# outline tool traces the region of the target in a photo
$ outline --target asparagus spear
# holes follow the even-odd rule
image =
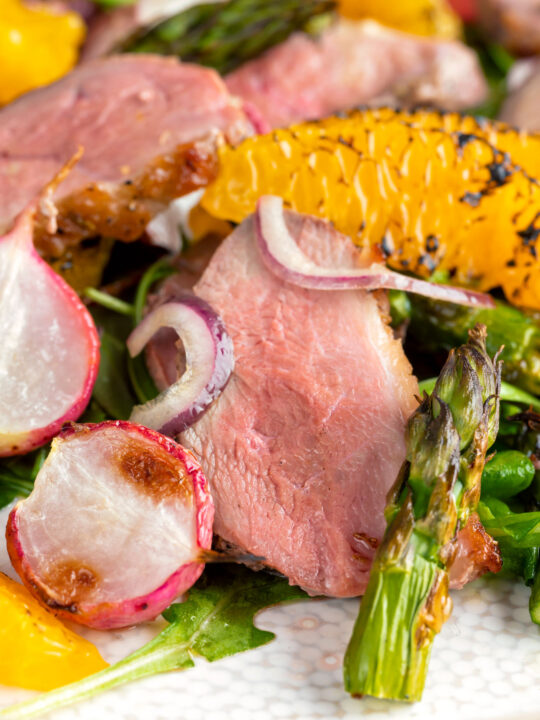
[[[468,343],[451,352],[430,397],[427,393],[408,423],[407,458],[389,495],[386,513],[388,526],[373,565],[368,586],[344,661],[345,688],[354,695],[370,695],[382,698],[413,701],[421,699],[432,642],[452,610],[448,589],[448,570],[454,557],[455,545],[452,541],[478,503],[481,477],[488,447],[494,442],[498,429],[499,410],[500,364],[496,358],[492,361],[486,350],[486,327],[478,324],[470,331]]]
[[[334,0],[281,0],[277,2],[266,2],[262,0],[231,0],[226,3],[211,3],[193,7],[129,39],[122,47],[123,51],[132,52],[136,51],[179,56],[185,61],[194,62],[211,67],[224,74],[286,39],[295,30],[318,30],[320,21],[328,20],[335,5]]]
[[[537,317],[528,315],[505,303],[497,301],[495,309],[479,309],[460,307],[452,304],[436,302],[415,296],[408,296],[411,305],[409,331],[427,350],[448,350],[461,343],[466,342],[468,329],[479,323],[486,324],[488,331],[487,348],[489,353],[493,355],[501,345],[505,345],[502,354],[504,379],[536,395],[540,395],[540,323]]]

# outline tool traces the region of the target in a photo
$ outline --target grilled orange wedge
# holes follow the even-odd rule
[[[105,668],[107,664],[92,644],[67,628],[53,615],[39,605],[24,587],[0,573],[0,684],[36,690],[46,691],[80,679]]]
[[[201,204],[214,217],[239,222],[254,210],[258,197],[264,194],[281,195],[289,208],[326,218],[362,247],[378,248],[391,267],[428,278],[435,270],[447,271],[453,283],[485,291],[501,286],[510,302],[540,310],[540,262],[536,254],[540,232],[540,186],[534,176],[540,176],[540,135],[526,135],[501,124],[428,111],[411,113],[383,109],[354,112],[344,117],[333,117],[317,122],[309,122],[248,139],[235,148],[227,146],[220,149],[220,169],[217,179],[207,188]]]
[[[459,37],[462,29],[460,20],[450,7],[445,0],[399,0],[399,2],[381,2],[381,0],[338,0],[338,11],[342,16],[352,19],[359,19],[372,18],[385,25],[410,33],[429,36],[433,35],[444,38],[453,39]]]

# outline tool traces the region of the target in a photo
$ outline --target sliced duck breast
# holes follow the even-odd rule
[[[235,372],[221,396],[199,422],[181,436],[181,442],[194,451],[206,472],[216,507],[215,532],[227,541],[266,559],[266,563],[313,593],[341,596],[361,595],[365,587],[373,554],[385,527],[383,512],[387,490],[394,480],[405,454],[404,428],[407,417],[416,405],[417,384],[399,341],[395,340],[375,295],[360,291],[329,292],[301,290],[279,280],[264,267],[255,242],[252,218],[247,220],[219,247],[194,290],[222,315],[235,348]],[[360,258],[351,241],[324,222],[290,212],[286,221],[304,251],[320,264],[356,265]]]
[[[174,197],[204,184],[211,175],[207,159],[199,163],[200,155],[210,156],[212,149],[190,154],[189,148],[175,156],[175,149],[192,143],[222,134],[233,144],[252,132],[252,127],[239,102],[231,97],[221,79],[214,71],[168,58],[149,55],[123,55],[96,60],[81,66],[53,85],[28,93],[0,111],[0,232],[8,227],[16,214],[29,203],[80,147],[85,150],[82,158],[62,184],[55,198],[61,219],[64,212],[60,202],[69,197],[69,220],[56,236],[54,223],[47,239],[36,238],[38,249],[51,252],[59,245],[59,253],[70,235],[104,235],[102,225],[136,218],[138,236],[143,233],[147,221]],[[122,229],[114,227],[109,236],[120,238]],[[165,159],[156,168],[151,165],[160,157]],[[135,193],[131,184],[139,177]],[[138,206],[146,200],[143,213]]]
[[[389,328],[384,294],[361,291],[311,291],[284,283],[266,269],[257,250],[253,219],[248,217],[215,251],[215,243],[200,243],[178,261],[179,273],[168,279],[151,301],[152,308],[191,288],[218,310],[235,345],[235,369],[228,385],[206,415],[181,436],[181,442],[195,452],[207,476],[216,506],[215,532],[220,536],[219,547],[239,552],[247,550],[311,592],[339,596],[363,594],[373,557],[386,525],[383,513],[388,490],[395,480],[405,454],[405,424],[416,405],[417,384],[399,341],[394,339]],[[321,220],[288,211],[287,224],[302,249],[317,263],[337,267],[361,265],[360,255],[349,239]],[[451,571],[451,586],[459,587],[485,572],[501,569],[498,549],[475,515],[458,534],[456,562]],[[163,391],[184,372],[182,353],[173,330],[161,329],[147,347],[147,361],[157,386]]]
[[[474,52],[461,43],[420,37],[389,29],[373,21],[355,22],[339,21],[317,38],[301,33],[294,34],[285,42],[268,51],[261,57],[247,63],[225,78],[230,91],[256,107],[272,127],[286,126],[304,120],[321,118],[338,111],[365,104],[379,105],[392,103],[433,104],[443,109],[458,110],[480,103],[486,95],[486,84]]]
[[[515,64],[510,73],[509,80],[510,91],[501,110],[500,119],[520,129],[530,132],[540,132],[540,58],[531,59],[523,60]]]

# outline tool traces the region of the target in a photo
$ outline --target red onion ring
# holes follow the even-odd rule
[[[494,302],[490,295],[466,289],[433,283],[404,275],[390,270],[381,264],[375,263],[365,268],[325,268],[316,264],[303,253],[289,232],[284,217],[282,198],[275,196],[264,196],[259,199],[255,216],[257,241],[263,259],[266,265],[272,272],[285,281],[306,289],[331,290],[362,289],[366,290],[385,289],[397,289],[460,305],[494,308]]]
[[[132,357],[138,355],[147,343],[160,328],[171,327],[177,332],[183,344],[186,358],[186,370],[179,379],[154,399],[133,409],[130,420],[170,436],[177,435],[196,421],[219,395],[228,381],[234,367],[233,345],[222,320],[209,304],[194,295],[186,294],[174,298],[150,312],[128,337],[127,346]]]

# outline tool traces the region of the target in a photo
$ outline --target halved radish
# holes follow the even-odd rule
[[[198,579],[203,569],[201,551],[211,546],[214,509],[204,476],[193,456],[173,441],[154,431],[125,421],[109,421],[93,425],[75,425],[63,431],[53,442],[52,450],[38,475],[32,494],[14,507],[9,517],[6,535],[11,561],[25,584],[40,601],[59,615],[84,625],[101,629],[122,627],[155,617]]]
[[[77,419],[87,405],[97,374],[99,362],[99,340],[92,318],[73,290],[40,257],[34,249],[32,236],[35,205],[20,215],[11,231],[0,239],[0,330],[2,338],[0,345],[0,457],[27,452],[45,443],[56,434],[64,422]]]

